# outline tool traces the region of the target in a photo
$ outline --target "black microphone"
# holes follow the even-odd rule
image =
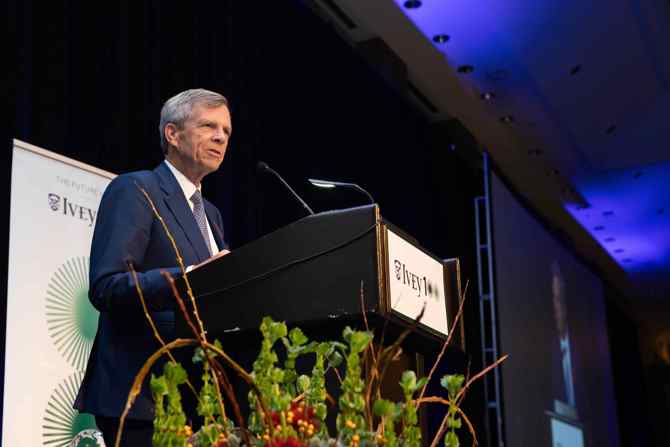
[[[306,203],[291,187],[278,173],[271,168],[263,161],[259,161],[257,165],[257,170],[260,172],[266,172],[271,174],[278,178],[283,185],[288,189],[293,197],[298,200],[303,207],[310,215],[314,214],[313,210]]]

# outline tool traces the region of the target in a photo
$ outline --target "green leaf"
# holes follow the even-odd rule
[[[340,366],[343,360],[343,356],[338,352],[334,350],[333,350],[328,357],[328,367],[332,368],[336,368]]]
[[[270,337],[273,342],[287,335],[287,325],[283,322],[273,322],[270,326],[269,331]]]
[[[451,418],[451,417],[447,420],[448,428],[458,429],[462,427],[462,422],[460,418],[456,417]]]
[[[168,394],[168,389],[167,382],[164,376],[157,377],[152,374],[150,381],[150,387],[153,394],[159,395],[163,395],[163,396]]]
[[[445,436],[445,447],[459,447],[460,445],[459,439],[458,438],[454,431],[449,431]]]
[[[416,375],[414,371],[408,370],[404,371],[401,377],[400,384],[401,388],[408,394],[412,394],[416,389]]]
[[[415,391],[421,389],[425,386],[428,381],[428,379],[427,377],[423,377],[417,381]]]
[[[203,362],[205,358],[204,354],[204,350],[200,347],[198,347],[197,349],[196,347],[194,354],[192,358],[192,362],[195,364]]]
[[[456,374],[454,375],[447,375],[443,376],[440,382],[441,386],[447,389],[450,398],[455,397],[458,393],[463,385],[465,378],[462,374]]]
[[[374,414],[380,417],[392,417],[394,414],[396,409],[394,403],[390,401],[383,399],[379,399],[374,402],[373,409]]]
[[[302,375],[298,377],[296,382],[299,390],[302,393],[306,392],[309,388],[311,381],[309,376],[305,375]]]
[[[173,363],[169,362],[165,364],[164,370],[166,379],[169,383],[173,383],[177,385],[185,383],[187,380],[187,374],[183,367],[178,363]]]
[[[315,407],[315,415],[321,420],[325,420],[327,413],[327,409],[326,405],[322,403],[318,403]]]
[[[342,338],[348,343],[350,343],[350,338],[354,332],[349,326],[346,326],[343,331],[343,333]]]
[[[317,345],[315,350],[318,355],[325,356],[330,352],[333,347],[330,343],[324,342],[322,342]]]
[[[351,334],[349,342],[351,349],[351,353],[359,353],[363,351],[368,345],[371,341],[373,337],[372,333],[368,332],[360,331],[356,331]]]
[[[304,334],[301,329],[296,327],[292,329],[289,333],[289,338],[294,346],[298,346],[303,345],[307,343],[308,339]]]
[[[272,370],[271,377],[273,382],[278,383],[279,383],[283,382],[284,376],[284,371],[280,368],[275,368]]]

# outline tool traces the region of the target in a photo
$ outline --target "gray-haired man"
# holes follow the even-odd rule
[[[159,346],[143,313],[127,263],[133,264],[149,310],[164,340],[174,339],[175,301],[161,272],[166,271],[176,277],[180,272],[173,247],[139,187],[148,193],[175,240],[186,265],[191,266],[228,253],[220,211],[201,196],[201,181],[208,174],[217,170],[223,161],[232,131],[231,117],[227,100],[221,94],[201,89],[183,91],[166,102],[162,109],[159,129],[165,161],[152,171],[141,171],[120,175],[112,181],[104,193],[99,210],[91,248],[89,299],[100,312],[98,329],[84,378],[74,408],[94,415],[108,445],[112,445],[129,390],[136,375],[145,361]],[[122,445],[137,446],[151,446],[152,421],[154,414],[150,392],[146,384],[129,414]]]

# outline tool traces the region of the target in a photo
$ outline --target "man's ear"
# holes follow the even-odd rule
[[[166,140],[170,146],[179,147],[178,140],[178,134],[179,130],[177,126],[173,123],[167,123],[164,128],[164,136]]]

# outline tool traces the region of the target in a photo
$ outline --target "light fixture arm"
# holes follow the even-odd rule
[[[314,187],[328,188],[341,187],[350,188],[354,189],[360,192],[366,196],[371,204],[375,203],[374,199],[368,191],[361,187],[357,184],[353,183],[332,181],[327,180],[313,179],[307,179]]]

